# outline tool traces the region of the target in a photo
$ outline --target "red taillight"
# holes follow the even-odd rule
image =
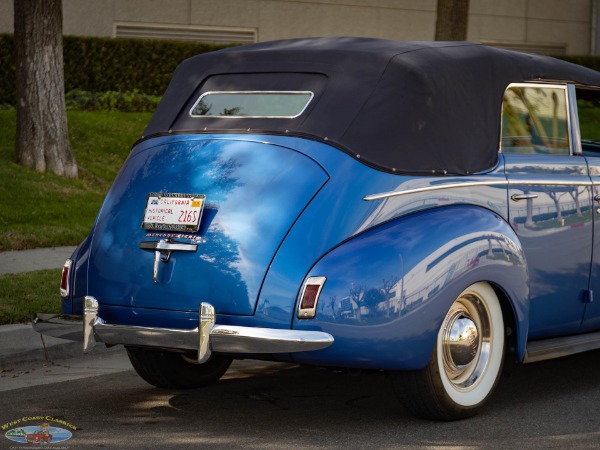
[[[309,277],[303,287],[298,308],[298,318],[304,319],[315,318],[317,305],[320,294],[327,277]]]
[[[69,293],[69,278],[72,261],[71,259],[67,259],[62,269],[61,281],[60,288],[60,293],[62,297],[68,297]]]
[[[312,284],[310,285],[306,285],[303,296],[302,297],[300,309],[313,309],[316,303],[318,293],[321,286]]]

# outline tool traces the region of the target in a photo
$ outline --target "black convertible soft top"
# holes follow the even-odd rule
[[[600,86],[600,73],[556,59],[492,48],[468,42],[404,42],[362,38],[312,38],[268,42],[231,48],[190,58],[179,65],[163,98],[144,133],[143,139],[159,134],[189,132],[229,132],[285,134],[304,136],[329,142],[369,165],[391,172],[421,174],[470,174],[490,169],[497,161],[503,93],[509,83],[525,81],[569,81],[585,85]],[[316,95],[304,113],[295,118],[253,118],[191,117],[189,111],[202,93],[211,91],[311,91]]]

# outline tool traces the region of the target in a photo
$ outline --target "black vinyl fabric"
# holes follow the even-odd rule
[[[467,175],[488,170],[496,164],[500,135],[501,107],[504,90],[512,82],[535,81],[567,81],[590,86],[600,86],[600,73],[556,59],[492,48],[468,42],[406,42],[361,38],[313,38],[268,42],[231,48],[190,58],[179,65],[163,98],[144,133],[143,138],[171,132],[231,132],[288,134],[308,137],[329,142],[369,165],[394,173]],[[236,90],[311,91],[316,95],[302,115],[291,119],[190,117],[189,111],[203,92]]]

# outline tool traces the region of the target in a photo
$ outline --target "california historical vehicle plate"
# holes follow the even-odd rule
[[[199,194],[157,193],[149,193],[142,224],[142,229],[188,232],[198,232],[199,226],[205,201],[205,195]]]

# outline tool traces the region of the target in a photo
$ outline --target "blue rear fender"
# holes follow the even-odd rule
[[[319,299],[316,317],[312,319],[294,319],[293,328],[304,330],[321,330],[332,334],[336,340],[332,346],[324,350],[293,354],[294,360],[299,363],[347,367],[398,370],[418,370],[426,365],[433,350],[439,328],[452,303],[466,287],[480,281],[487,281],[507,298],[506,312],[514,315],[516,326],[518,359],[522,360],[527,335],[528,319],[528,276],[524,256],[518,239],[509,225],[499,216],[483,207],[456,205],[432,209],[396,219],[371,229],[341,244],[324,256],[312,268],[306,276],[323,276],[327,278]]]

